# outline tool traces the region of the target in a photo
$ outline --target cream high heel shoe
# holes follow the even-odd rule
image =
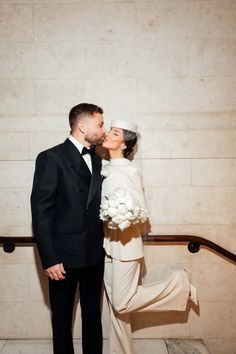
[[[192,302],[197,306],[198,306],[198,296],[196,288],[190,283],[190,292],[189,297]]]
[[[198,300],[198,295],[197,290],[194,285],[190,282],[191,278],[191,276],[190,272],[188,272],[185,268],[184,270],[186,273],[188,277],[189,281],[189,298],[197,307],[199,303]]]

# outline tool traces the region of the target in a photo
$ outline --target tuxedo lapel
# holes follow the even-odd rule
[[[64,150],[67,157],[69,161],[71,167],[80,179],[89,186],[89,191],[87,201],[87,209],[97,190],[101,185],[101,177],[100,173],[101,167],[101,162],[99,156],[95,155],[91,157],[92,165],[92,174],[91,174],[87,165],[83,158],[76,147],[74,145],[68,138],[64,143]]]
[[[87,208],[92,200],[96,191],[101,185],[101,175],[100,173],[101,169],[101,165],[100,158],[96,155],[95,155],[91,158],[92,162],[92,173],[90,186],[88,198],[87,203]]]
[[[73,143],[68,139],[64,142],[64,151],[72,169],[76,174],[79,178],[83,180],[83,182],[90,186],[91,182],[91,174],[85,162],[80,153]]]

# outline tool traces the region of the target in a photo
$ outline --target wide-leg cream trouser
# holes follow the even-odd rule
[[[151,311],[161,311],[170,310],[185,311],[190,291],[190,285],[187,274],[184,270],[180,270],[176,271],[165,281],[148,284],[139,285],[141,260],[127,261],[122,261],[106,257],[105,262],[105,271],[104,278],[105,286],[110,312],[109,354],[133,354],[132,335],[131,331],[130,312]]]

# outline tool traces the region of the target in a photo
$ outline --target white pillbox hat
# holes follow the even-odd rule
[[[115,128],[119,128],[123,129],[128,130],[135,133],[137,132],[137,125],[136,125],[132,123],[127,121],[117,120],[112,120],[110,126]]]

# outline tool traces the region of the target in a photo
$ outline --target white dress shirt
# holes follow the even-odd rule
[[[82,151],[82,150],[84,146],[77,140],[71,135],[70,134],[69,139],[75,146],[79,151],[81,155]],[[82,156],[88,167],[91,173],[92,173],[92,168],[91,155],[87,153]]]

